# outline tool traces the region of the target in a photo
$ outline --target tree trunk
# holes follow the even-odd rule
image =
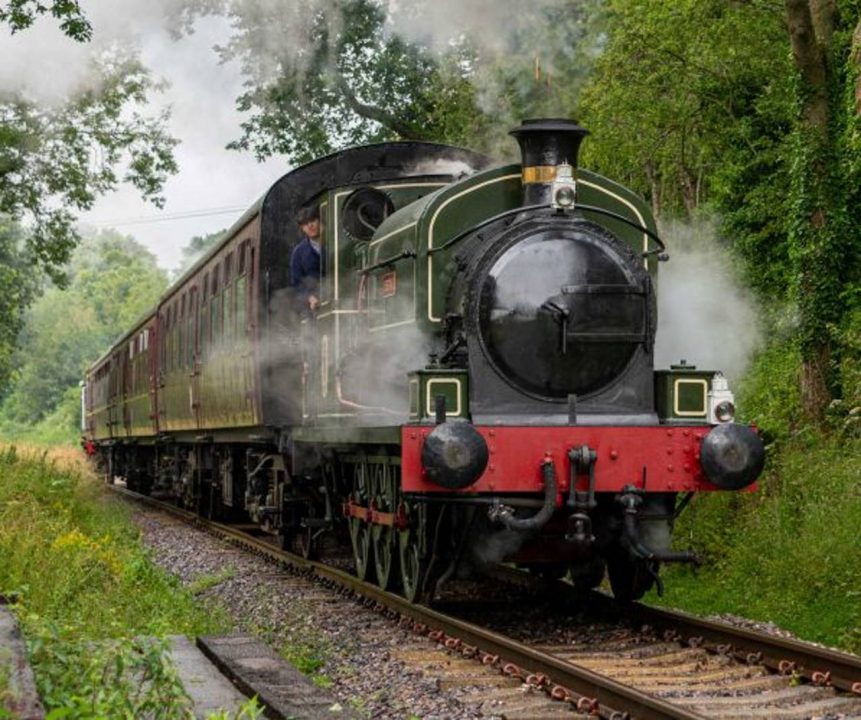
[[[835,169],[830,166],[831,141],[829,135],[829,74],[828,53],[836,19],[836,10],[833,0],[785,0],[787,22],[794,65],[800,76],[800,113],[795,185],[797,195],[790,238],[794,251],[802,358],[800,385],[802,410],[807,419],[819,424],[832,397],[828,381],[831,371],[831,352],[826,318],[832,299],[833,279],[838,272],[833,255],[834,242],[832,181]]]
[[[827,67],[825,50],[819,43],[813,21],[812,7],[820,4],[815,0],[786,0],[788,27],[794,64],[803,81],[802,122],[806,128],[821,136],[826,135],[829,115],[828,98]],[[817,13],[818,19],[823,20],[821,13]],[[830,37],[831,31],[826,35]]]

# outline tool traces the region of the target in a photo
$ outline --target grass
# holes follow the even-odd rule
[[[236,571],[234,567],[227,567],[216,573],[202,574],[187,586],[187,590],[193,595],[200,595],[213,588],[230,579],[236,575]]]
[[[780,453],[773,456],[756,494],[716,494],[698,496],[676,528],[676,546],[692,546],[705,556],[706,566],[698,571],[674,566],[664,571],[667,593],[662,600],[652,594],[647,600],[704,614],[729,612],[757,620],[773,622],[806,639],[861,653],[861,542],[858,535],[861,524],[861,439],[836,435],[828,437],[801,432],[782,445]]]
[[[9,715],[8,711],[4,710],[4,706],[7,700],[13,699],[10,683],[10,676],[9,663],[11,659],[9,651],[0,646],[0,720],[5,720]]]
[[[199,634],[219,632],[228,626],[223,613],[196,605],[194,595],[155,566],[140,541],[127,506],[105,494],[99,481],[90,473],[80,452],[69,447],[52,450],[9,446],[0,453],[0,591],[17,593],[19,600],[14,607],[22,624],[39,690],[51,718],[131,717],[189,718],[189,703],[161,643],[140,638],[159,638],[169,634]]]
[[[327,662],[327,658],[330,653],[330,648],[320,642],[319,638],[315,638],[303,631],[302,627],[293,626],[289,640],[282,644],[279,650],[280,655],[302,673],[309,676],[311,681],[315,686],[326,689],[333,685],[332,679],[321,671]]]

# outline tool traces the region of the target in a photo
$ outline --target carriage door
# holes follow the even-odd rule
[[[200,412],[201,408],[200,398],[201,366],[201,354],[200,307],[198,291],[197,287],[193,287],[190,292],[190,300],[187,318],[187,341],[186,346],[187,360],[186,364],[190,369],[189,395],[191,421],[198,429],[201,424]]]

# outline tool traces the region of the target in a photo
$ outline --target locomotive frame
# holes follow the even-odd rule
[[[358,575],[401,590],[409,599],[431,598],[453,574],[503,559],[548,574],[570,572],[575,585],[594,586],[607,570],[617,597],[640,597],[656,580],[659,562],[694,560],[669,548],[672,521],[688,500],[677,503],[676,494],[748,487],[762,467],[762,446],[750,429],[732,423],[731,395],[721,374],[682,366],[655,372],[652,361],[655,322],[654,291],[661,248],[653,216],[641,197],[605,178],[575,167],[583,129],[564,121],[527,121],[513,133],[521,144],[523,163],[499,166],[468,150],[429,143],[387,143],[346,150],[289,172],[235,223],[223,240],[175,282],[155,307],[88,370],[84,385],[83,430],[109,481],[121,475],[132,489],[169,496],[207,516],[250,520],[309,557],[336,543],[350,544]],[[319,313],[310,318],[297,304],[288,283],[290,253],[300,239],[293,218],[311,201],[320,208],[327,273],[321,280]],[[578,280],[537,308],[500,310],[500,292],[534,293],[555,266]],[[535,347],[544,374],[536,386],[529,374]]]

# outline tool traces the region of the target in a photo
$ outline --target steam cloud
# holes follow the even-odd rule
[[[755,300],[736,278],[728,253],[720,244],[713,225],[705,220],[691,224],[671,223],[663,227],[662,235],[667,244],[671,260],[660,265],[658,285],[658,328],[655,351],[656,368],[666,368],[683,358],[702,369],[720,370],[732,380],[737,380],[742,376],[751,357],[761,340],[761,330]]]

